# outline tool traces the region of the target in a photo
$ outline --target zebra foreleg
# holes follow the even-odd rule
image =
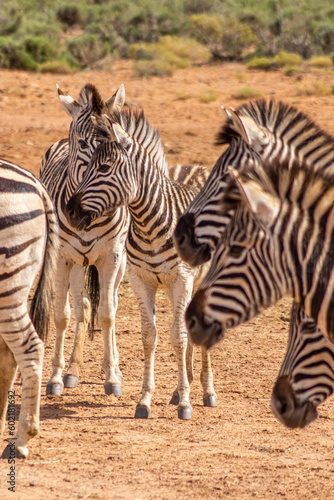
[[[85,268],[80,266],[73,266],[70,276],[70,287],[73,299],[74,309],[76,321],[76,329],[73,350],[69,362],[69,367],[63,378],[64,387],[69,388],[76,388],[79,382],[79,378],[83,364],[83,350],[85,337],[90,319],[91,306],[89,300],[83,296],[84,291],[85,273]]]
[[[117,294],[119,286],[125,272],[126,260],[126,255],[122,249],[119,253],[115,252],[111,257],[110,253],[103,266],[98,265],[100,288],[100,303],[98,312],[99,322],[102,329],[104,342],[104,354],[102,366],[105,373],[105,384],[104,382],[105,393],[109,395],[122,396],[122,374],[118,366],[119,358],[116,342],[115,325],[115,317],[118,303]]]
[[[17,433],[14,439],[11,439],[3,453],[2,457],[10,457],[12,448],[15,448],[15,458],[26,458],[28,454],[27,442],[33,437],[37,435],[39,430],[39,421],[40,401],[42,370],[44,351],[44,345],[37,334],[31,322],[30,327],[26,330],[26,316],[21,323],[17,323],[18,331],[27,331],[19,346],[11,346],[11,341],[6,339],[7,344],[13,352],[22,377],[22,399]]]
[[[65,333],[70,320],[71,312],[69,301],[69,279],[72,266],[64,260],[59,260],[58,262],[55,283],[56,298],[55,303],[55,311],[54,315],[56,328],[56,332],[55,351],[52,363],[53,368],[53,372],[46,386],[46,395],[58,395],[62,394],[63,388],[62,372],[65,366],[64,349]]]

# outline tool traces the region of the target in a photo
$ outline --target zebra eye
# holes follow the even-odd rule
[[[82,139],[78,139],[80,140],[78,141],[80,149],[84,150],[88,148],[89,147],[86,141]]]
[[[106,173],[110,168],[110,165],[108,164],[101,164],[99,167],[99,171],[104,172],[102,173]]]
[[[242,245],[234,244],[230,247],[229,254],[230,256],[235,257],[239,257],[242,253],[244,249],[244,248]]]

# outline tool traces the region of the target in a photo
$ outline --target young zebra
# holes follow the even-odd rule
[[[290,292],[295,301],[316,324],[321,331],[334,341],[334,329],[333,288],[334,284],[333,255],[334,202],[334,173],[317,171],[304,163],[274,161],[264,162],[264,169],[245,171],[241,173],[231,169],[233,175],[222,201],[222,211],[233,210],[231,222],[218,245],[208,273],[193,298],[186,313],[186,321],[192,340],[197,344],[210,347],[222,338],[226,328],[235,326],[250,319]],[[316,417],[315,405],[310,401],[291,423],[301,428]],[[285,384],[279,384],[275,390],[278,397],[273,405],[274,412],[280,416],[287,411],[287,397]],[[310,348],[308,355],[310,361],[314,350]],[[322,354],[319,359],[325,361]]]
[[[173,306],[173,322],[171,330],[171,340],[177,356],[178,370],[178,416],[182,419],[189,419],[193,415],[189,399],[189,383],[192,379],[192,369],[186,362],[187,336],[184,320],[185,308],[191,298],[194,280],[200,277],[200,269],[193,270],[178,257],[173,244],[173,232],[176,222],[184,209],[198,191],[192,187],[172,181],[158,168],[142,146],[119,126],[119,118],[105,116],[101,119],[95,119],[96,133],[102,144],[96,150],[84,178],[67,205],[67,216],[73,227],[80,230],[91,225],[98,217],[124,205],[128,206],[131,216],[131,221],[126,246],[131,284],[140,308],[145,361],[142,396],[137,406],[135,418],[147,418],[150,412],[151,399],[154,391],[154,358],[157,341],[157,332],[155,324],[155,297],[158,287],[164,287]],[[203,348],[201,379],[204,391],[204,402],[209,406],[215,405],[216,397],[212,384],[212,374],[209,357]]]
[[[15,392],[12,388],[18,366],[22,377],[22,400],[17,433],[11,440],[3,453],[2,458],[24,458],[28,456],[27,441],[38,433],[42,367],[44,350],[43,341],[47,334],[52,304],[52,284],[58,240],[58,228],[56,216],[49,196],[43,186],[31,173],[8,161],[0,160],[0,295],[1,299],[0,314],[0,434],[4,432],[9,396],[13,396],[11,404],[15,401]],[[28,307],[29,294],[39,273],[40,277],[32,300],[29,318]],[[11,422],[10,435],[14,436],[15,418]],[[13,414],[8,414],[13,419]]]
[[[85,267],[95,265],[99,273],[99,286],[100,300],[98,313],[104,340],[104,354],[102,366],[105,373],[105,393],[117,395],[122,395],[121,374],[118,364],[118,355],[115,336],[115,315],[117,308],[117,291],[125,270],[126,260],[125,243],[129,222],[129,214],[125,207],[118,209],[111,216],[99,218],[89,229],[74,233],[63,213],[65,205],[81,180],[93,152],[97,145],[93,132],[91,121],[92,114],[98,115],[110,108],[121,109],[125,100],[125,92],[123,84],[114,95],[104,103],[96,87],[88,83],[81,91],[77,102],[57,88],[61,105],[72,118],[69,137],[52,145],[43,157],[40,177],[54,201],[59,221],[61,248],[59,254],[55,279],[56,299],[55,309],[56,341],[53,362],[53,372],[47,386],[47,394],[60,395],[64,387],[76,387],[79,381],[80,372],[83,364],[83,344],[90,316],[90,304],[88,299],[84,297]],[[76,319],[76,328],[74,345],[67,372],[62,381],[62,372],[65,366],[64,351],[65,333],[70,319],[69,288],[71,289]]]

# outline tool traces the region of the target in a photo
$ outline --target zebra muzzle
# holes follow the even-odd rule
[[[81,202],[82,194],[76,194],[71,197],[65,208],[64,212],[69,223],[75,228],[80,230],[85,228],[89,226],[92,220],[92,213],[82,210]]]
[[[187,328],[192,342],[196,345],[202,345],[208,349],[210,348],[220,341],[224,336],[224,330],[220,322],[215,320],[209,323],[210,322],[205,321],[203,311],[202,313],[203,300],[206,291],[201,290],[195,294],[187,309],[185,317]]]

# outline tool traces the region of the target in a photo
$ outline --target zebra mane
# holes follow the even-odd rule
[[[282,202],[287,201],[299,207],[303,210],[309,210],[315,207],[318,201],[322,198],[322,204],[328,208],[334,205],[334,173],[314,169],[305,160],[301,162],[297,160],[291,161],[288,159],[281,161],[277,158],[273,160],[262,160],[262,166],[255,169],[253,167],[247,168],[240,173],[240,177],[244,180],[254,181],[265,191],[280,199]],[[241,200],[241,196],[234,177],[230,175],[226,189],[221,200],[221,213],[225,214],[230,210],[234,210],[238,207]]]
[[[79,94],[78,103],[82,106],[90,106],[93,114],[101,115],[105,105],[100,93],[94,85],[88,82],[82,89]]]
[[[294,140],[287,134],[291,128],[302,130],[305,135],[307,141],[321,139],[321,144],[331,150],[334,158],[334,138],[324,131],[305,114],[294,107],[280,101],[262,99],[258,99],[242,105],[236,109],[235,114],[251,118],[258,126],[266,129],[284,142],[288,143]],[[217,145],[229,144],[235,138],[239,136],[233,126],[232,118],[229,118],[223,125],[220,131],[217,135],[216,142]]]
[[[157,164],[161,171],[168,177],[169,177],[167,160],[165,156],[164,150],[159,131],[158,129],[151,126],[142,109],[124,107],[120,110],[107,111],[106,115],[109,121],[119,123],[123,129],[148,152],[152,159],[157,160]]]

